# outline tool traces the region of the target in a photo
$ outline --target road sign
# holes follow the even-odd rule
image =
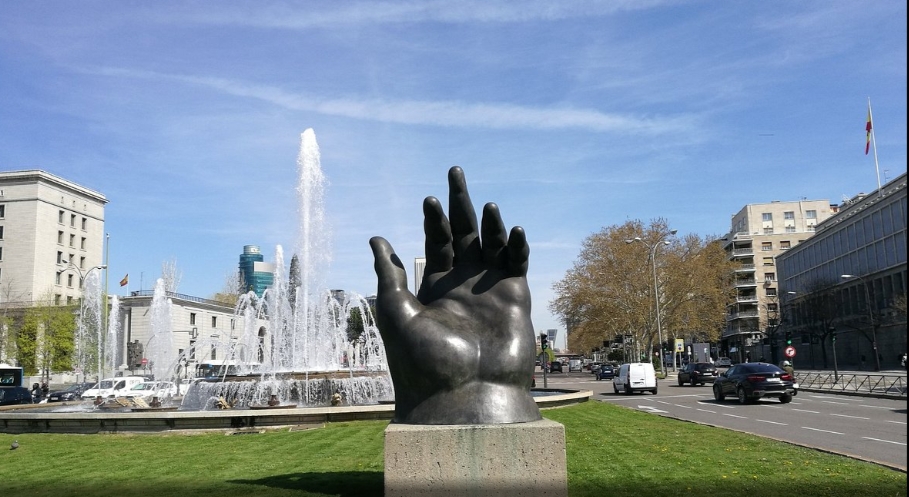
[[[796,354],[796,350],[793,346],[789,346],[784,349],[784,353],[786,357],[793,358]]]
[[[147,365],[148,361],[148,359],[146,358],[142,358],[140,362],[141,362],[141,365]]]

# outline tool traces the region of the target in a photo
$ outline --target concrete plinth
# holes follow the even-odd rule
[[[424,425],[390,424],[385,431],[384,476],[385,497],[485,496],[500,497],[532,496],[567,497],[567,477],[564,426],[548,419],[535,422],[494,425]]]

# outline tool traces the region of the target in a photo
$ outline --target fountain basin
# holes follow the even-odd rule
[[[394,404],[322,407],[291,407],[275,409],[233,409],[209,411],[190,411],[158,409],[120,412],[39,412],[29,406],[14,406],[0,407],[0,433],[68,433],[89,434],[106,433],[161,432],[185,430],[222,430],[226,431],[255,428],[273,428],[359,420],[391,420],[394,414]],[[540,408],[554,407],[585,402],[593,395],[592,391],[544,389],[534,389],[534,399]]]

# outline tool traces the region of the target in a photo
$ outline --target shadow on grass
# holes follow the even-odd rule
[[[362,497],[382,495],[384,491],[384,472],[369,471],[347,471],[346,472],[296,473],[271,476],[258,479],[247,479],[229,480],[228,483],[266,486],[267,487],[302,491],[347,497]]]

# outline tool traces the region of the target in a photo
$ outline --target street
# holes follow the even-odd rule
[[[801,391],[790,404],[782,404],[775,400],[762,400],[754,404],[742,405],[732,398],[719,403],[714,399],[710,385],[696,387],[678,386],[673,376],[666,380],[659,380],[659,394],[615,394],[610,380],[597,381],[590,372],[547,374],[547,388],[583,389],[593,391],[592,400],[612,403],[662,416],[740,431],[875,462],[905,471],[907,467],[907,399],[884,399]],[[542,374],[537,371],[537,385],[543,387]]]

